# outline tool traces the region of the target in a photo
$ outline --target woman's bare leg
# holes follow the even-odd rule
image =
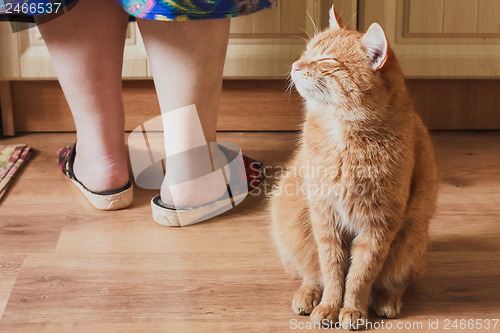
[[[111,0],[80,0],[76,6],[66,14],[42,24],[42,18],[38,18],[39,29],[48,47],[54,67],[75,121],[77,132],[77,153],[74,164],[74,171],[77,178],[91,190],[100,191],[117,189],[125,185],[129,179],[124,138],[124,114],[122,100],[122,82],[121,78],[123,58],[123,52],[128,21],[128,16],[120,6]]]
[[[206,142],[216,142],[216,128],[222,82],[223,69],[228,41],[230,20],[226,19],[206,20],[196,20],[185,22],[166,22],[138,19],[139,27],[145,44],[153,74],[162,114],[187,106],[195,104]],[[161,191],[161,200],[168,204],[173,204],[172,196],[176,197],[175,203],[177,207],[182,206],[199,205],[217,199],[225,192],[225,185],[214,178],[213,182],[209,179],[202,189],[187,185],[176,189],[177,193],[172,193],[172,189],[164,180]],[[192,132],[200,126],[194,122],[187,116],[173,117],[171,122],[164,126],[167,150],[180,151],[191,148],[199,144],[200,137]],[[179,166],[184,169],[191,169],[193,165]]]

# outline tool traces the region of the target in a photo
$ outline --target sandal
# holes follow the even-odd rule
[[[264,178],[264,169],[262,163],[256,161],[244,155],[236,154],[234,151],[223,148],[222,150],[227,157],[229,161],[233,161],[240,156],[242,157],[245,169],[244,172],[241,167],[231,173],[231,179],[229,183],[233,186],[227,186],[227,191],[222,197],[215,201],[201,206],[184,209],[177,209],[169,206],[162,202],[160,195],[155,196],[151,201],[154,222],[164,226],[185,226],[200,222],[219,215],[240,203],[248,194],[253,192],[258,189]]]
[[[74,173],[73,168],[74,159],[76,154],[76,143],[62,148],[57,151],[58,157],[58,163],[64,175],[70,179],[86,197],[94,207],[100,210],[116,210],[125,208],[131,205],[133,201],[133,187],[130,181],[123,187],[117,190],[100,192],[95,192],[90,190],[82,183],[77,179]]]

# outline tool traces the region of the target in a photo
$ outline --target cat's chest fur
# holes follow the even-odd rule
[[[401,177],[401,167],[407,157],[400,141],[395,138],[376,131],[361,131],[346,127],[343,123],[334,119],[322,118],[310,119],[305,122],[302,140],[303,167],[307,171],[303,173],[305,188],[309,202],[323,210],[328,210],[330,215],[337,216],[335,220],[341,227],[353,231],[365,228],[365,224],[377,219],[390,204],[390,195],[398,195],[402,188],[393,187]]]

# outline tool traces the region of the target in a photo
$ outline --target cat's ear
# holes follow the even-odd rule
[[[329,24],[331,29],[338,29],[345,28],[345,25],[338,14],[335,11],[334,6],[333,4],[329,12]]]
[[[373,70],[377,70],[383,67],[387,59],[388,55],[388,44],[387,39],[383,30],[381,26],[377,23],[373,23],[365,34],[362,38],[362,42],[366,49],[371,60],[371,65]]]

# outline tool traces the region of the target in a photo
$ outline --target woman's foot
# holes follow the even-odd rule
[[[181,209],[196,207],[204,205],[215,201],[223,196],[227,190],[227,183],[231,175],[229,170],[222,171],[222,167],[227,165],[227,159],[223,153],[212,144],[212,150],[209,155],[197,157],[197,162],[193,162],[178,166],[174,169],[182,170],[183,179],[191,179],[193,180],[181,182],[180,184],[169,183],[169,179],[175,178],[166,176],[162,184],[160,194],[163,203],[172,208]],[[165,172],[169,173],[169,167]],[[204,177],[199,175],[204,173]]]
[[[59,149],[57,159],[62,172],[85,196],[94,207],[100,210],[116,210],[128,207],[133,203],[133,186],[129,180],[123,187],[112,189],[111,187],[108,189],[101,187],[99,189],[92,190],[82,183],[79,178],[75,175],[74,168],[76,156],[76,145],[74,144]],[[93,179],[95,182],[95,176]]]
[[[264,169],[262,164],[246,156],[238,156],[239,149],[235,150],[221,148],[220,150],[224,151],[224,157],[221,164],[215,165],[214,169],[218,170],[225,167],[228,161],[231,161],[230,165],[231,175],[226,174],[226,180],[218,182],[216,176],[204,178],[198,183],[195,182],[189,183],[182,187],[176,188],[172,192],[172,186],[168,186],[166,180],[162,189],[162,197],[156,196],[152,199],[151,203],[154,221],[161,225],[168,226],[185,226],[200,222],[221,214],[226,211],[239,204],[247,195],[257,189],[264,179]],[[227,197],[230,201],[225,199],[223,188],[220,184],[226,184],[227,179],[229,181],[231,198]],[[233,163],[234,159],[242,161],[242,165],[236,165],[239,163]],[[174,200],[177,205],[173,206]],[[185,204],[183,208],[181,204]]]
[[[129,181],[129,175],[127,165],[127,161],[125,149],[121,149],[118,151],[106,152],[95,147],[89,148],[77,143],[76,155],[73,166],[73,170],[76,178],[88,189],[94,192],[101,192],[117,190],[125,186]]]

